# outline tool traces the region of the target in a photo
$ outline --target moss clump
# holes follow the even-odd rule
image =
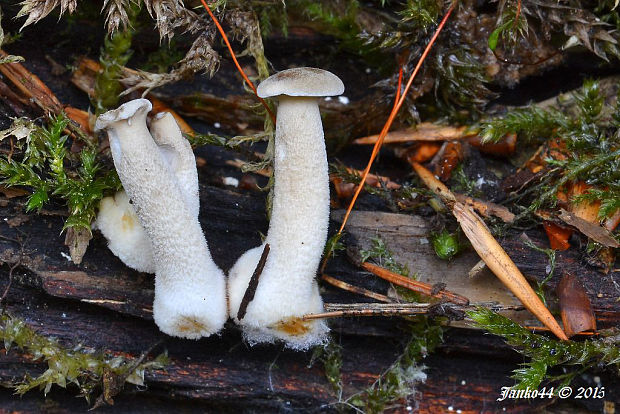
[[[23,382],[19,383],[14,386],[16,393],[21,395],[33,389],[40,388],[46,395],[54,385],[64,388],[72,384],[79,390],[79,395],[83,397],[89,402],[94,391],[99,388],[108,399],[115,395],[114,390],[108,389],[108,385],[113,383],[110,378],[123,379],[122,383],[127,382],[143,386],[145,371],[151,369],[163,369],[167,363],[167,358],[165,354],[160,355],[152,361],[137,364],[133,361],[122,357],[115,357],[99,353],[94,353],[79,346],[68,348],[61,346],[57,340],[43,336],[37,333],[22,320],[4,312],[0,317],[0,339],[8,353],[14,345],[20,350],[31,355],[35,361],[41,360],[47,363],[48,369],[36,378],[27,374]]]
[[[496,141],[508,133],[513,132],[526,139],[542,142],[558,139],[560,147],[556,150],[562,153],[561,158],[547,160],[549,168],[541,183],[529,189],[528,193],[536,192],[538,195],[527,211],[531,212],[541,207],[554,206],[557,201],[556,194],[567,184],[575,180],[585,181],[591,187],[586,193],[571,201],[600,201],[599,218],[611,217],[620,207],[620,107],[617,99],[613,105],[606,105],[599,82],[586,80],[580,91],[566,98],[570,105],[564,107],[544,109],[534,106],[514,110],[502,117],[484,122],[481,134],[488,141]]]
[[[120,182],[115,170],[105,170],[97,160],[96,150],[87,148],[82,150],[77,156],[68,150],[68,137],[64,132],[70,121],[63,114],[53,119],[47,127],[41,127],[28,120],[21,119],[16,121],[8,134],[17,135],[17,130],[22,131],[16,144],[17,150],[21,150],[21,160],[16,160],[17,155],[0,157],[0,177],[3,177],[3,184],[11,186],[24,186],[29,188],[31,193],[26,204],[26,211],[41,210],[49,201],[51,196],[56,196],[64,200],[69,210],[69,216],[64,223],[63,230],[72,227],[84,229],[90,234],[90,225],[96,214],[95,208],[106,192],[120,190]]]
[[[618,344],[617,331],[613,332],[616,336],[594,340],[586,340],[581,342],[571,341],[560,341],[533,333],[505,317],[485,308],[480,308],[466,313],[473,320],[475,325],[503,338],[520,353],[531,359],[514,372],[513,378],[518,381],[514,388],[521,389],[538,389],[543,381],[561,382],[561,385],[567,385],[577,376],[588,369],[608,367],[620,375],[620,348]],[[549,368],[560,367],[564,368],[564,373],[559,375],[548,375]]]

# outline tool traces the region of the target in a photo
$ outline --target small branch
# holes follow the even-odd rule
[[[512,310],[522,310],[523,306],[506,306],[495,303],[479,303],[468,305],[418,303],[396,304],[362,303],[346,304],[332,304],[328,303],[324,305],[326,312],[322,313],[304,315],[301,319],[308,320],[341,317],[358,317],[381,316],[406,316],[432,313],[436,315],[439,314],[449,315],[474,309],[478,307],[484,307],[492,310],[496,312]]]
[[[350,284],[335,278],[323,273],[322,276],[322,280],[334,286],[347,291],[364,296],[386,303],[392,303],[393,301],[388,297],[384,295],[356,286]]]
[[[258,286],[260,276],[264,268],[270,249],[270,245],[266,243],[261,256],[247,287],[240,305],[237,315],[237,319],[240,321],[243,319],[246,313],[248,305],[250,304],[254,297]]]
[[[434,286],[426,283],[410,279],[384,268],[365,261],[361,265],[365,270],[369,271],[379,277],[401,287],[420,293],[424,295],[446,300],[459,305],[469,305],[469,299],[460,295],[449,291],[443,290],[436,292]]]

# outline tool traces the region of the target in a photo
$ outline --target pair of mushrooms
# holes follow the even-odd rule
[[[315,277],[327,236],[329,213],[329,192],[328,169],[322,124],[318,106],[318,97],[343,94],[343,82],[330,72],[312,68],[296,68],[276,73],[258,86],[258,95],[263,98],[278,97],[274,166],[274,195],[271,221],[264,244],[244,253],[229,272],[228,280],[212,259],[198,219],[199,204],[196,165],[190,145],[183,137],[173,117],[168,113],[157,114],[147,129],[147,114],[151,109],[151,103],[144,99],[134,100],[97,118],[96,129],[107,131],[114,164],[125,190],[103,200],[95,225],[108,240],[110,249],[128,266],[140,271],[155,273],[154,320],[160,330],[169,335],[195,339],[219,332],[229,316],[241,326],[249,343],[270,342],[280,339],[293,349],[303,349],[324,342],[328,328],[322,320],[304,321],[300,316],[324,310]],[[266,245],[270,247],[253,299],[241,306],[249,284]]]

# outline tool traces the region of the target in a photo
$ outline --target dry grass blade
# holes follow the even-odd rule
[[[484,223],[471,208],[456,201],[454,196],[447,187],[432,175],[426,168],[418,164],[414,166],[415,170],[427,186],[440,197],[451,209],[466,236],[478,254],[484,261],[488,267],[523,304],[532,313],[560,339],[567,340],[566,335],[517,267],[492,235]]]
[[[456,304],[463,305],[469,304],[469,300],[462,296],[452,292],[443,290],[436,292],[434,286],[426,283],[407,278],[382,267],[366,262],[360,264],[364,269],[371,272],[377,276],[394,284],[407,289],[429,296],[440,299],[444,299]]]

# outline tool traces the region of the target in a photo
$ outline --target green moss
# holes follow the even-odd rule
[[[63,114],[52,120],[48,127],[40,127],[27,120],[17,120],[18,125],[30,131],[17,141],[16,147],[23,152],[22,159],[18,161],[16,153],[12,158],[5,156],[0,157],[0,177],[3,177],[3,184],[10,186],[23,186],[29,188],[31,193],[26,204],[26,211],[41,210],[53,195],[60,198],[67,204],[69,215],[62,229],[78,227],[90,232],[90,225],[96,214],[96,206],[106,192],[120,190],[120,182],[115,170],[104,170],[97,160],[96,150],[85,148],[77,156],[68,151],[68,136],[63,133],[69,121]]]
[[[597,200],[601,202],[600,218],[612,216],[620,205],[620,136],[620,108],[617,100],[611,105],[606,105],[599,83],[591,80],[586,80],[580,91],[564,98],[569,104],[561,108],[542,109],[532,105],[526,108],[515,110],[500,118],[495,118],[484,123],[481,133],[485,140],[496,141],[508,133],[513,132],[526,139],[532,139],[538,142],[554,139],[558,139],[566,145],[566,159],[548,159],[549,172],[540,184],[530,188],[529,193],[537,192],[537,197],[530,205],[526,215],[544,206],[554,206],[557,201],[556,194],[564,186],[574,180],[581,180],[586,182],[593,188],[574,201],[587,200]]]
[[[420,317],[410,325],[410,338],[404,348],[403,352],[391,366],[367,389],[349,398],[346,402],[362,409],[365,413],[382,413],[391,404],[412,394],[416,383],[426,380],[425,367],[419,362],[433,351],[443,338],[443,330],[439,325],[425,317]]]
[[[93,97],[91,97],[91,102],[94,107],[97,115],[117,107],[120,95],[124,89],[119,80],[122,73],[122,66],[126,65],[132,54],[131,46],[134,30],[132,26],[135,22],[140,9],[138,5],[134,4],[127,9],[130,24],[126,29],[115,31],[110,37],[106,36],[104,40],[104,46],[101,51],[100,56],[100,63],[103,69],[97,75],[95,83],[95,92]]]
[[[46,395],[54,385],[66,388],[71,385],[77,388],[79,395],[89,400],[96,389],[101,389],[103,395],[107,395],[111,398],[114,393],[107,389],[103,377],[107,374],[131,383],[143,385],[144,375],[145,370],[156,369],[163,369],[167,363],[167,358],[165,354],[160,355],[152,361],[136,365],[134,361],[121,357],[115,357],[99,353],[94,353],[79,346],[67,348],[59,344],[57,340],[43,336],[37,333],[22,320],[8,314],[4,313],[0,316],[0,339],[8,353],[13,347],[32,356],[35,361],[41,360],[47,363],[48,369],[36,378],[27,374],[23,382],[19,383],[14,386],[16,393],[21,395],[33,389],[38,388]]]
[[[328,381],[337,395],[340,396],[342,392],[342,380],[341,376],[342,360],[342,348],[333,337],[326,346],[318,346],[314,348],[310,365],[313,365],[314,361],[320,361],[323,365],[325,375]]]
[[[608,368],[620,376],[620,349],[618,345],[617,330],[609,333],[617,335],[595,340],[585,340],[581,342],[571,341],[561,341],[549,338],[545,336],[532,333],[509,319],[486,308],[478,308],[467,313],[476,326],[484,329],[493,334],[503,337],[506,342],[531,360],[522,364],[522,368],[516,369],[513,376],[517,381],[515,388],[522,388],[538,389],[543,381],[560,382],[564,385],[568,384],[578,375],[586,370],[594,368]],[[559,375],[551,375],[547,371],[554,367],[562,367],[564,373]]]
[[[362,262],[364,262],[371,259],[381,266],[393,272],[414,280],[418,280],[418,274],[416,273],[411,274],[407,266],[400,263],[394,259],[393,254],[388,248],[384,242],[380,237],[378,237],[371,239],[372,245],[371,250],[360,250],[360,258]],[[408,302],[420,302],[421,298],[419,294],[408,289],[398,286],[393,286],[399,298]]]
[[[433,248],[438,257],[444,260],[450,260],[463,250],[463,246],[460,242],[458,233],[451,233],[446,230],[444,230],[438,233],[433,233],[430,238]]]
[[[371,259],[383,267],[393,272],[406,277],[410,277],[410,272],[407,266],[400,263],[395,260],[392,253],[388,248],[383,240],[379,237],[371,238],[372,247],[368,250],[361,250],[360,253],[362,263],[370,259]]]

